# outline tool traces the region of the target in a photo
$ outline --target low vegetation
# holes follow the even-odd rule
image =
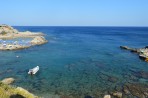
[[[0,84],[0,98],[38,98],[38,97],[33,95],[33,94],[30,93],[26,90],[20,87],[13,87],[9,85],[3,84],[1,81]]]
[[[6,35],[8,33],[4,31],[3,30],[0,34],[2,35]]]

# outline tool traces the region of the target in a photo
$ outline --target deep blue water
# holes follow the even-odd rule
[[[32,47],[27,49],[14,51],[0,51],[0,79],[8,77],[14,77],[16,80],[13,85],[24,87],[24,88],[37,95],[49,98],[49,96],[56,95],[62,96],[63,95],[68,96],[72,96],[75,98],[83,97],[87,95],[98,97],[98,96],[102,96],[112,90],[117,86],[121,86],[128,82],[147,83],[148,79],[143,78],[135,76],[132,72],[133,70],[137,72],[141,71],[148,72],[148,63],[145,62],[139,59],[138,55],[125,50],[122,50],[118,47],[121,45],[126,45],[126,46],[139,48],[148,45],[148,28],[144,27],[33,27],[28,26],[24,27],[14,27],[21,31],[25,31],[42,32],[46,34],[46,38],[49,42],[46,44]],[[40,71],[34,76],[27,75],[28,69],[38,65],[40,66]],[[16,58],[17,54],[21,58]]]

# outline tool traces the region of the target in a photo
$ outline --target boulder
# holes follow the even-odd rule
[[[32,45],[38,45],[46,43],[48,41],[42,36],[38,36],[34,38],[31,42]]]
[[[122,93],[120,92],[114,92],[112,95],[118,98],[122,98]]]
[[[109,95],[105,95],[104,98],[111,98],[111,96]]]
[[[6,78],[1,81],[1,82],[5,84],[9,84],[13,83],[15,79],[13,78]]]

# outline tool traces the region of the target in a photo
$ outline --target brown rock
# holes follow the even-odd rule
[[[13,78],[6,78],[1,81],[1,82],[5,84],[9,84],[13,83],[15,79]]]
[[[122,98],[122,93],[120,92],[114,92],[112,95],[118,98]]]

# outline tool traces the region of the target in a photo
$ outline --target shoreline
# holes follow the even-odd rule
[[[41,32],[29,32],[31,31],[20,32],[12,27],[7,25],[0,25],[0,39],[4,41],[1,43],[0,44],[0,50],[18,50],[28,48],[32,46],[39,45],[41,45],[47,43],[48,41],[43,37],[46,35]],[[12,40],[17,38],[32,38],[32,40],[27,44],[31,44],[29,45],[20,45],[19,43],[15,44],[17,43],[10,44],[6,44],[5,41],[6,40]]]

